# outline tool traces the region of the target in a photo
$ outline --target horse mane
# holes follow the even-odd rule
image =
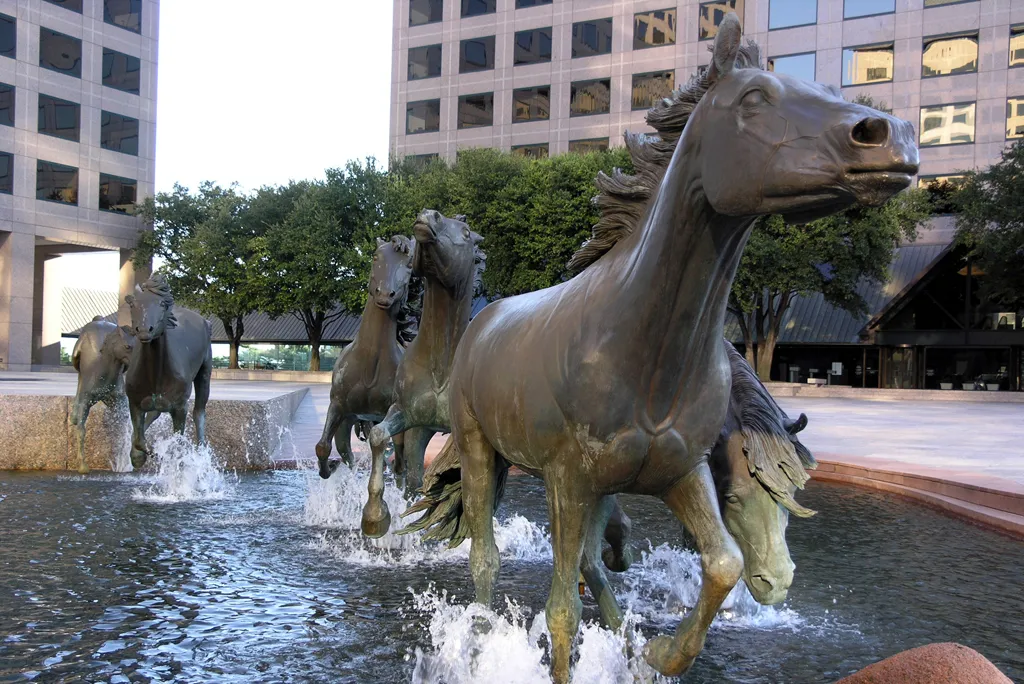
[[[595,180],[599,193],[594,200],[601,214],[592,231],[592,236],[573,255],[568,264],[569,273],[576,274],[589,266],[640,225],[650,200],[658,190],[689,117],[710,87],[707,66],[698,68],[687,82],[649,110],[646,116],[646,123],[656,130],[656,134],[625,132],[623,137],[636,173],[630,175],[616,168],[610,176],[600,171]],[[759,47],[752,40],[739,49],[734,68],[761,68]]]
[[[816,465],[810,453],[786,428],[789,420],[747,363],[731,343],[723,340],[728,352],[732,378],[731,402],[739,420],[744,440],[744,451],[750,472],[765,488],[775,501],[797,516],[808,517],[815,512],[799,505],[788,491],[791,484],[802,490],[809,477],[805,468],[812,468]]]
[[[483,294],[483,282],[482,277],[486,267],[486,253],[480,248],[479,243],[474,243],[474,262],[475,268],[472,281],[473,285],[473,296],[474,298]],[[468,225],[467,216],[463,214],[457,214],[452,218]]]
[[[144,282],[138,286],[140,290],[160,297],[162,302],[169,308],[174,302],[170,287],[166,279],[161,273],[154,274]]]
[[[416,337],[421,313],[421,301],[423,289],[422,281],[420,277],[413,275],[410,279],[407,294],[398,313],[396,335],[398,343],[403,347],[408,345]],[[389,244],[397,252],[412,255],[415,247],[415,240],[402,235],[393,235]]]

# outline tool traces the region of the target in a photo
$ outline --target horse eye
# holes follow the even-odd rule
[[[741,502],[737,495],[730,493],[725,496],[726,502],[730,504],[737,505]]]
[[[464,226],[463,229],[463,237],[467,239],[470,237],[470,232],[468,228]]]
[[[760,89],[754,89],[747,92],[742,99],[741,104],[745,106],[757,106],[763,104],[765,100],[764,95]]]

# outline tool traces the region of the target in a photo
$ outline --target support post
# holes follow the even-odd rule
[[[35,236],[29,233],[8,232],[0,234],[0,369],[16,371],[31,371],[33,339],[33,298],[35,286]]]

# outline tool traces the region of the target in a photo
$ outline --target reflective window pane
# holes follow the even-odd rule
[[[926,8],[958,3],[964,2],[966,0],[924,0],[924,7]]]
[[[1009,47],[1009,67],[1024,66],[1024,26],[1011,27]]]
[[[546,62],[550,62],[552,51],[552,27],[547,27],[516,32],[514,38],[514,65],[532,64]]]
[[[415,26],[438,22],[442,21],[443,11],[443,0],[410,0],[410,11],[409,26]]]
[[[510,148],[514,155],[524,156],[533,159],[541,159],[549,157],[549,147],[548,143],[541,143],[537,144],[517,145]]]
[[[494,65],[495,45],[495,35],[477,38],[462,40],[460,44],[460,73],[469,73],[493,69]]]
[[[81,79],[82,53],[82,40],[42,27],[40,27],[40,52],[39,63],[42,67],[72,76]]]
[[[103,210],[128,214],[134,213],[137,194],[137,180],[124,178],[108,174],[100,173],[99,208]]]
[[[930,146],[973,143],[975,134],[975,102],[962,104],[922,107],[920,123],[920,146]]]
[[[0,152],[0,193],[9,194],[13,194],[13,175],[14,157],[12,153],[6,152]]]
[[[1006,112],[1006,138],[1024,138],[1024,97],[1016,97],[1007,99]]]
[[[407,120],[406,133],[410,134],[430,132],[435,132],[439,130],[440,114],[440,99],[427,100],[407,103]]]
[[[809,81],[815,81],[815,53],[807,53],[797,55],[781,56],[767,59],[768,70]]]
[[[922,63],[922,77],[926,77],[976,72],[978,64],[978,34],[968,35],[930,39],[925,39],[923,48]]]
[[[37,160],[36,199],[78,205],[78,168],[41,160]]]
[[[580,81],[571,83],[570,117],[608,113],[610,109],[610,79],[595,79],[597,80]]]
[[[458,102],[458,116],[457,123],[458,129],[485,127],[493,125],[493,93],[486,93],[460,96]]]
[[[141,34],[142,0],[104,0],[104,22]]]
[[[83,11],[82,0],[45,0],[49,3],[63,7],[71,11],[81,14]]]
[[[407,166],[412,168],[414,170],[419,171],[430,165],[432,163],[439,158],[438,153],[425,153],[427,154],[409,155],[405,156],[403,160]]]
[[[675,71],[666,71],[641,74],[634,74],[632,78],[632,110],[649,109],[664,98],[670,97],[674,86]]]
[[[844,19],[849,19],[858,17],[875,15],[895,12],[895,0],[844,0]]]
[[[513,108],[512,119],[513,123],[531,121],[548,120],[550,116],[550,86],[546,85],[513,90]]]
[[[601,19],[574,23],[572,29],[572,57],[577,58],[610,53],[612,49],[612,18]]]
[[[14,86],[2,83],[0,83],[0,125],[14,126],[15,116],[15,102],[16,90]]]
[[[80,104],[57,98],[40,93],[38,100],[38,132],[44,134],[76,142],[80,140]]]
[[[517,10],[518,9],[537,6],[552,4],[552,0],[516,0],[515,6]]]
[[[953,175],[942,175],[920,176],[918,180],[918,188],[927,188],[945,183],[956,183],[965,177],[961,174],[955,174]]]
[[[461,0],[461,15],[463,18],[468,17],[496,13],[497,0]]]
[[[842,85],[846,86],[893,81],[893,61],[894,49],[892,44],[882,45],[847,48],[843,49],[843,68]]]
[[[141,60],[136,57],[105,48],[103,50],[102,81],[103,85],[134,94],[139,94],[140,90]]]
[[[710,2],[704,2],[699,5],[698,30],[698,38],[702,40],[714,38],[717,33],[718,26],[727,14],[734,12],[742,24],[743,20],[744,0],[718,0]]]
[[[107,111],[101,111],[101,136],[100,140],[102,148],[138,157],[139,141],[139,121],[133,118]]]
[[[675,9],[666,9],[634,14],[633,25],[633,50],[672,44],[676,42],[676,25],[677,15]]]
[[[14,18],[4,14],[0,14],[0,55],[16,59],[16,21]]]
[[[609,147],[609,138],[603,138],[587,139],[570,141],[568,149],[569,153],[584,154],[607,150]]]
[[[441,76],[442,45],[433,45],[410,48],[408,54],[408,81]]]
[[[775,29],[812,24],[816,23],[817,17],[817,0],[770,0],[769,11],[769,29]]]

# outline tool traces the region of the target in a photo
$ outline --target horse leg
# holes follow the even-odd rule
[[[348,419],[343,420],[339,428],[335,433],[334,438],[335,446],[342,460],[350,469],[353,465],[354,458],[351,446],[351,438],[354,420]]]
[[[550,519],[553,555],[553,573],[551,587],[546,606],[546,616],[551,642],[552,677],[556,684],[567,684],[569,680],[571,645],[577,633],[582,611],[582,604],[578,591],[578,582],[585,539],[598,501],[593,495],[581,493],[571,480],[578,476],[561,470],[559,477],[546,474],[545,479]]]
[[[608,519],[617,513],[622,514],[616,498],[612,494],[601,498],[595,511],[587,532],[581,569],[591,593],[597,600],[602,618],[606,625],[614,631],[619,629],[623,620],[623,616],[608,582],[602,566],[602,534],[607,538]]]
[[[500,567],[499,552],[494,538],[493,519],[495,504],[495,485],[497,473],[497,465],[495,451],[475,422],[470,422],[468,426],[453,435],[460,453],[463,508],[471,540],[469,563],[477,602],[490,607]]]
[[[196,442],[201,445],[206,443],[205,423],[206,419],[206,408],[210,395],[212,371],[212,353],[208,353],[206,360],[194,380],[195,399],[193,410],[193,416],[196,432]]]
[[[393,404],[384,420],[373,428],[370,433],[371,459],[371,472],[368,485],[368,500],[363,509],[361,524],[363,534],[369,537],[381,537],[389,530],[391,517],[383,497],[384,487],[384,452],[387,439],[392,435],[406,430],[406,422],[404,414],[397,404]]]
[[[406,438],[405,453],[406,474],[405,481],[405,492],[406,498],[413,498],[423,484],[425,452],[430,441],[436,433],[428,428],[417,427],[409,429],[405,434]]]
[[[130,418],[133,428],[133,435],[130,456],[131,462],[134,469],[139,469],[145,466],[148,455],[145,443],[145,431],[147,424],[147,417],[146,412],[129,403]]]
[[[187,412],[183,406],[179,408],[171,409],[170,413],[172,420],[173,432],[184,435],[185,431]]]
[[[707,463],[703,462],[669,489],[662,498],[680,521],[695,538],[701,556],[702,572],[702,584],[697,604],[677,628],[673,637],[660,636],[647,643],[644,656],[650,665],[665,676],[679,676],[690,667],[703,648],[707,631],[722,602],[739,579],[743,569],[743,559],[739,549],[727,530],[721,517],[714,483]]]
[[[329,459],[331,452],[331,442],[335,437],[345,418],[342,407],[339,403],[331,399],[321,437],[315,447],[315,451],[319,464],[319,476],[327,480],[337,467],[337,461],[331,466]]]
[[[78,473],[83,474],[88,474],[90,470],[87,464],[86,459],[85,445],[86,441],[86,423],[91,407],[88,402],[83,402],[80,408],[77,425],[78,441],[77,447],[79,459]]]
[[[604,530],[604,540],[611,546],[601,554],[605,567],[614,572],[625,572],[632,564],[634,559],[632,550],[629,546],[629,539],[631,531],[631,520],[624,512],[619,504],[617,497],[612,497],[611,509],[607,524]]]
[[[406,466],[406,454],[405,449],[406,433],[402,432],[392,436],[392,442],[394,450],[394,471],[396,476],[404,473]],[[399,471],[399,466],[401,469],[401,473]]]

